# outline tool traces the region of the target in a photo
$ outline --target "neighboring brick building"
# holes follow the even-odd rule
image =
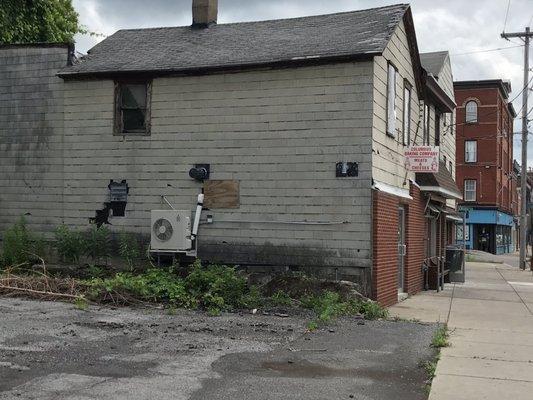
[[[491,80],[454,82],[455,95],[457,103],[457,167],[456,171],[457,181],[463,192],[464,201],[460,205],[461,209],[467,211],[467,228],[465,240],[467,248],[486,251],[497,254],[513,251],[513,232],[516,228],[515,217],[518,205],[517,182],[513,161],[513,122],[516,114],[509,100],[510,83],[502,80]],[[458,239],[462,239],[462,231],[458,231]]]

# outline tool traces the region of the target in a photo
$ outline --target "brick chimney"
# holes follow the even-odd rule
[[[193,0],[192,6],[193,20],[192,27],[204,28],[217,23],[218,5],[218,0]]]

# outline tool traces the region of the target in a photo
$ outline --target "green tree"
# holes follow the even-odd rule
[[[78,22],[78,14],[72,6],[72,0],[0,0],[0,43],[8,44],[17,43],[34,43],[73,42],[75,33],[87,33]]]

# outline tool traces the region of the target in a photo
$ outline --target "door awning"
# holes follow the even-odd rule
[[[435,173],[416,173],[416,181],[422,192],[431,192],[436,193],[447,199],[451,199],[462,200],[462,195],[455,182],[445,163],[441,161],[439,164],[439,172]]]

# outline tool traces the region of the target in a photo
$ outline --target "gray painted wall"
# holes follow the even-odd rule
[[[0,237],[8,226],[24,214],[31,225],[32,229],[44,232],[49,231],[62,220],[63,165],[62,140],[63,114],[63,81],[56,76],[57,71],[67,65],[68,47],[60,45],[47,47],[17,46],[0,47],[0,216]]]
[[[189,178],[188,171],[196,163],[211,163],[211,179],[231,179],[240,181],[240,208],[235,210],[211,210],[215,223],[200,227],[200,256],[235,263],[271,263],[279,265],[354,267],[370,267],[372,88],[372,61],[291,69],[258,71],[193,77],[154,78],[152,90],[152,128],[150,137],[113,137],[113,82],[109,80],[65,81],[65,220],[68,225],[83,227],[107,199],[109,180],[127,179],[130,189],[126,218],[112,218],[112,229],[132,231],[148,236],[150,232],[150,210],[168,208],[161,204],[160,196],[165,195],[176,208],[193,210],[202,185]],[[335,164],[339,161],[355,161],[359,163],[359,178],[335,178]],[[271,221],[323,221],[348,223],[328,226],[276,224]],[[356,269],[346,273],[361,274]],[[244,221],[269,221],[264,223]]]

